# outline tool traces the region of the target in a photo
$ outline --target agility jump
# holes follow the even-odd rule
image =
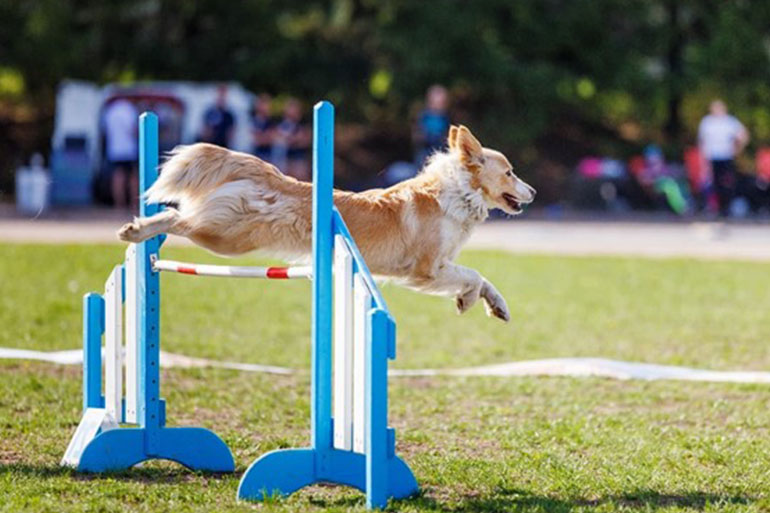
[[[165,402],[159,397],[159,271],[208,276],[312,280],[312,330],[311,447],[273,451],[256,460],[242,477],[238,491],[239,499],[258,500],[274,494],[286,495],[311,484],[325,482],[348,485],[365,492],[367,508],[384,507],[389,498],[403,498],[417,493],[418,485],[409,467],[395,453],[395,431],[387,427],[387,359],[395,359],[396,325],[333,200],[334,107],[328,102],[319,102],[314,109],[313,158],[313,266],[309,267],[247,267],[194,264],[160,259],[159,252],[166,236],[162,235],[128,246],[125,263],[114,268],[107,281],[104,294],[88,294],[84,299],[84,415],[61,463],[82,471],[99,472],[124,469],[149,459],[170,459],[196,470],[227,472],[235,470],[231,451],[215,434],[202,428],[165,427]],[[157,118],[152,112],[140,116],[140,192],[142,196],[157,178],[158,157]],[[142,201],[140,214],[145,218],[158,212],[160,207]],[[105,346],[104,387],[102,391],[102,334]],[[122,338],[125,327],[125,363]],[[125,395],[122,379],[125,366]],[[118,427],[122,423],[139,427]],[[122,318],[125,302],[125,324]]]
[[[159,358],[160,354],[160,291],[159,274],[152,268],[164,238],[155,237],[141,243],[128,245],[124,263],[115,267],[106,281],[104,295],[93,293],[84,296],[83,416],[61,462],[80,471],[99,472],[126,469],[149,459],[166,459],[175,461],[192,469],[219,472],[232,472],[234,468],[233,456],[227,446],[214,432],[198,427],[166,427],[166,403],[160,396]],[[158,178],[158,123],[156,114],[147,113],[140,115],[140,194]],[[152,215],[160,210],[160,206],[141,201],[140,215]],[[102,334],[104,338],[104,366],[102,362]],[[102,387],[102,366],[104,370],[104,387]],[[119,427],[123,423],[136,427]],[[125,368],[125,388],[122,382]],[[125,334],[125,354],[123,344]]]

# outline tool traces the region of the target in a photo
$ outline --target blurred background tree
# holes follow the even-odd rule
[[[371,145],[388,149],[381,161],[409,156],[409,132],[413,115],[431,83],[444,83],[453,94],[453,118],[470,125],[487,144],[500,147],[514,155],[527,176],[551,163],[570,167],[580,156],[593,152],[625,157],[650,141],[661,143],[669,153],[679,155],[683,144],[692,142],[698,121],[713,96],[723,97],[760,143],[770,143],[770,3],[763,0],[722,1],[718,0],[501,0],[412,2],[407,0],[256,0],[239,2],[163,0],[0,0],[0,175],[7,184],[11,167],[34,151],[48,151],[57,83],[68,77],[104,83],[152,80],[238,81],[252,91],[293,94],[310,102],[323,97],[338,103],[342,122],[362,127],[391,144]]]

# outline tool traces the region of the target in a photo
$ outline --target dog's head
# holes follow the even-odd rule
[[[451,126],[448,138],[449,149],[458,153],[462,163],[471,175],[471,186],[481,191],[488,204],[511,214],[520,214],[523,206],[534,201],[536,190],[516,176],[513,171],[513,167],[505,156],[498,151],[483,147],[479,142],[465,126]]]

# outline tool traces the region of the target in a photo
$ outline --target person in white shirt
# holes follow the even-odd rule
[[[105,155],[111,174],[111,190],[115,207],[125,208],[128,203],[134,211],[138,204],[138,180],[136,166],[138,155],[137,109],[131,102],[124,98],[120,98],[109,103],[105,108],[103,116],[103,128],[105,136]]]
[[[734,162],[736,155],[740,153],[749,141],[749,134],[743,124],[736,118],[728,113],[727,105],[722,100],[716,99],[710,105],[710,113],[701,120],[698,132],[698,142],[701,153],[711,171],[719,205],[720,215],[727,216],[735,192],[736,178]]]

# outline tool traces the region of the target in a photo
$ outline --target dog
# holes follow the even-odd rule
[[[515,175],[511,164],[502,153],[482,146],[469,130],[462,126],[451,126],[447,142],[448,150],[434,153],[417,176],[386,189],[374,189],[359,193],[334,190],[334,201],[372,273],[425,293],[454,297],[458,313],[464,313],[481,298],[488,314],[507,322],[511,317],[506,301],[493,285],[475,270],[456,264],[454,260],[475,226],[486,219],[491,208],[498,208],[512,215],[521,213],[523,206],[534,201],[536,190]],[[118,230],[118,236],[122,241],[141,242],[163,232],[185,237],[216,254],[234,256],[258,250],[287,259],[306,259],[311,255],[312,219],[312,185],[284,175],[275,167],[253,156],[204,143],[177,147],[162,166],[159,178],[146,193],[146,202],[176,204],[150,217],[137,219]]]

